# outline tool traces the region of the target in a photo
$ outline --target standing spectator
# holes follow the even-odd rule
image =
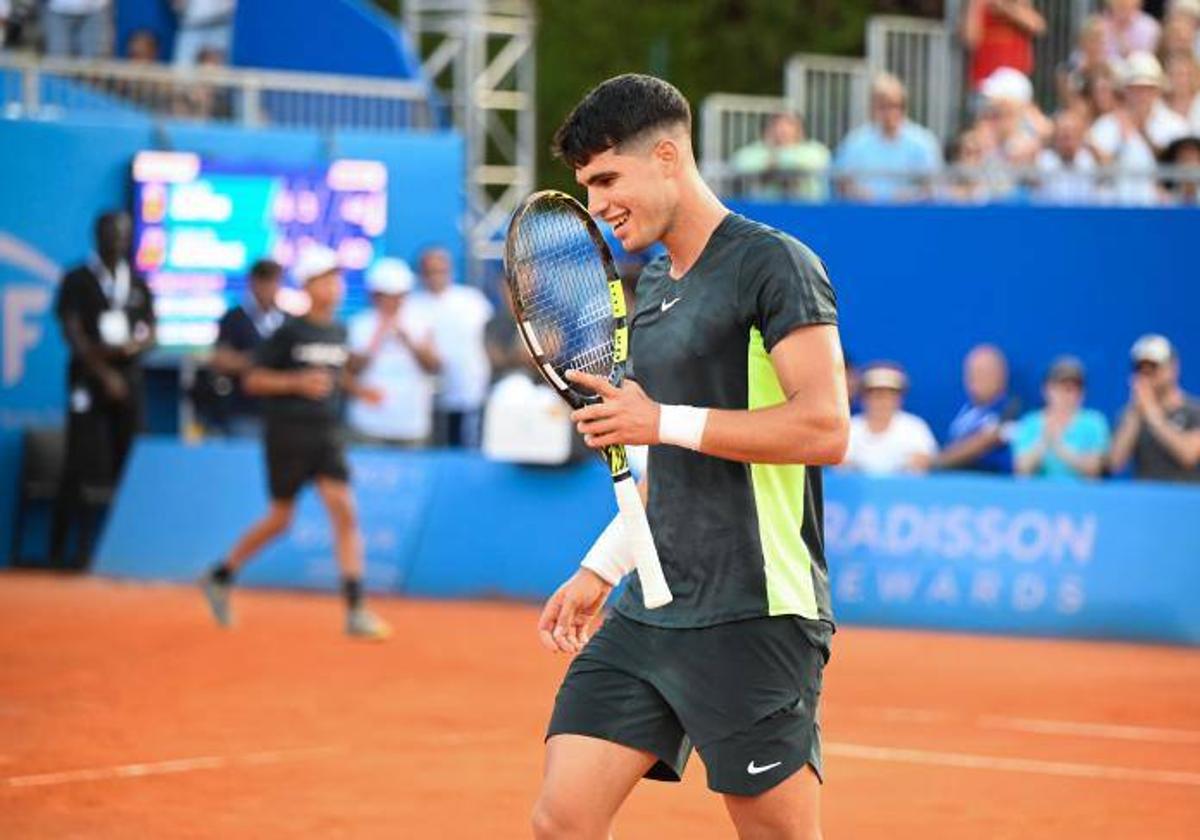
[[[928,471],[937,453],[936,439],[923,419],[902,410],[903,397],[908,387],[906,374],[897,364],[877,363],[867,367],[862,376],[862,412],[851,419],[847,454],[842,467],[870,475],[920,474]]]
[[[806,138],[803,123],[799,117],[791,114],[779,114],[772,118],[761,140],[744,147],[735,153],[732,163],[734,170],[741,180],[745,192],[753,197],[766,198],[796,198],[811,201],[823,201],[827,196],[827,174],[831,157],[829,150],[822,143]]]
[[[1106,52],[1111,59],[1123,59],[1137,52],[1146,52],[1153,53],[1157,50],[1161,32],[1161,26],[1154,18],[1142,10],[1142,0],[1107,0],[1107,9],[1104,15]]]
[[[1179,361],[1177,353],[1166,337],[1150,333],[1138,339],[1130,350],[1134,369],[1130,383],[1130,399],[1115,434],[1110,455],[1111,467],[1116,471],[1123,470],[1132,457],[1135,478],[1167,481],[1200,482],[1200,402],[1182,391],[1179,384]]]
[[[176,67],[189,67],[199,63],[201,52],[206,49],[214,51],[222,56],[230,55],[232,43],[232,32],[237,0],[171,0],[178,17],[178,21],[173,60]]]
[[[392,258],[381,258],[367,272],[367,287],[371,294],[373,308],[356,316],[349,324],[349,343],[353,352],[364,359],[365,365],[359,377],[363,384],[380,392],[383,400],[375,405],[360,401],[351,404],[348,417],[350,428],[366,442],[409,448],[427,445],[430,440],[433,408],[433,387],[430,377],[440,368],[440,359],[434,346],[432,325],[407,301],[416,281],[406,262]]]
[[[1012,443],[1017,474],[1061,478],[1098,477],[1101,473],[1110,438],[1108,422],[1100,412],[1083,408],[1085,373],[1082,363],[1074,357],[1064,356],[1056,360],[1048,371],[1043,388],[1044,409],[1030,413],[1021,418],[1014,431]]]
[[[5,47],[7,40],[7,29],[9,20],[12,12],[10,0],[0,0],[0,51]]]
[[[1008,474],[1012,473],[1012,455],[1009,443],[1012,423],[1020,413],[1020,401],[1008,393],[1009,377],[1007,362],[1001,350],[993,345],[983,344],[975,347],[966,356],[963,367],[963,382],[968,398],[950,424],[946,447],[939,454],[935,463],[940,469],[967,470]]]
[[[265,259],[256,262],[249,271],[247,293],[241,303],[227,311],[219,321],[217,338],[208,371],[199,376],[194,392],[201,412],[216,429],[225,435],[255,437],[261,434],[260,402],[246,394],[242,380],[253,364],[254,354],[260,345],[281,326],[285,318],[276,301],[281,285],[283,268],[273,260]]]
[[[849,199],[884,202],[912,200],[929,195],[929,179],[942,165],[941,149],[935,136],[927,129],[906,118],[907,93],[903,83],[894,74],[882,73],[875,78],[871,90],[872,121],[856,128],[844,139],[837,152],[835,164],[841,193]]]
[[[490,381],[490,367],[484,343],[484,330],[495,309],[479,289],[454,283],[451,256],[444,248],[428,248],[420,255],[418,265],[424,291],[415,295],[413,303],[419,305],[432,325],[435,344],[441,360],[441,372],[435,412],[435,444],[456,447],[474,447],[478,445],[481,414]]]
[[[53,513],[50,553],[53,566],[63,566],[71,528],[78,522],[85,531],[81,495],[83,486],[115,486],[135,437],[143,422],[143,396],[142,357],[155,344],[155,319],[151,291],[141,276],[134,274],[128,261],[132,242],[132,223],[127,213],[116,211],[99,216],[95,225],[95,252],[88,262],[69,271],[62,280],[56,302],[56,312],[70,356],[67,377],[68,398],[67,443],[64,469]],[[90,549],[89,534],[80,533],[76,566],[85,567]]]
[[[47,55],[56,57],[99,58],[105,53],[108,35],[110,0],[47,0],[43,21]]]
[[[1037,198],[1044,202],[1066,205],[1081,205],[1095,202],[1099,193],[1096,182],[1097,163],[1094,154],[1084,145],[1085,125],[1078,113],[1071,110],[1064,110],[1054,119],[1054,132],[1052,146],[1041,151],[1037,159],[1040,181],[1036,194]]]
[[[970,56],[969,78],[971,88],[975,89],[996,70],[1003,67],[1012,68],[1027,76],[1032,73],[1034,66],[1033,40],[1044,33],[1046,26],[1045,20],[1031,0],[967,0],[962,18],[961,35]]]
[[[1164,82],[1162,69],[1157,59],[1151,53],[1140,52],[1130,55],[1127,61],[1122,105],[1114,112],[1099,119],[1093,126],[1088,137],[1092,149],[1100,156],[1100,162],[1138,173],[1120,177],[1116,187],[1118,201],[1133,204],[1156,204],[1159,199],[1154,179],[1150,174],[1156,165],[1158,156],[1171,142],[1187,134],[1187,122],[1163,103],[1161,93]]]

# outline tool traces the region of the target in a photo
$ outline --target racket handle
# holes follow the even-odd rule
[[[634,557],[646,609],[653,609],[661,607],[671,602],[673,598],[664,575],[650,529],[647,517],[635,482],[629,475],[613,483],[627,547]]]

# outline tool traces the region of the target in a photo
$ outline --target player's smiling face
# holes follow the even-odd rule
[[[575,172],[577,182],[587,188],[588,210],[595,217],[609,224],[625,249],[630,252],[644,249],[660,239],[669,226],[674,206],[675,186],[670,176],[673,170],[672,161],[664,161],[660,144],[649,148],[635,147],[623,152],[612,148],[594,156]]]

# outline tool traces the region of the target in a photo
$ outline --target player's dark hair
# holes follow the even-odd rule
[[[282,276],[283,272],[283,268],[277,261],[270,259],[260,259],[253,264],[250,269],[249,274],[250,279],[255,282],[262,281],[275,280]]]
[[[552,153],[574,168],[583,167],[593,156],[640,138],[648,132],[670,126],[681,125],[690,133],[691,127],[691,111],[687,101],[676,87],[661,79],[643,74],[625,74],[607,80],[591,90],[573,110],[555,133],[552,143]]]

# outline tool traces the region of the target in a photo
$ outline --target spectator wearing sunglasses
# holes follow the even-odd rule
[[[1130,350],[1133,369],[1130,381],[1130,399],[1118,426],[1110,454],[1110,465],[1114,472],[1122,470],[1132,461],[1133,474],[1137,479],[1184,482],[1200,482],[1200,401],[1185,393],[1179,385],[1180,366],[1177,351],[1165,336],[1149,333],[1138,339]]]
[[[1110,440],[1109,425],[1103,414],[1096,410],[1084,408],[1085,369],[1076,357],[1062,356],[1051,365],[1043,385],[1044,409],[1024,415],[1018,423],[1013,435],[1016,474],[1054,478],[1093,478],[1101,475]]]

